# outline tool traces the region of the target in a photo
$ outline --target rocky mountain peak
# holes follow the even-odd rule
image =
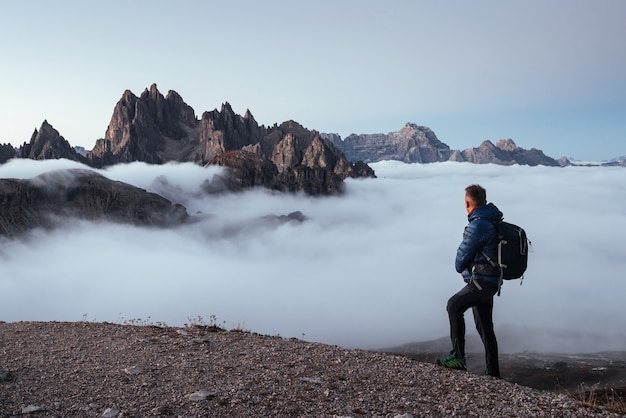
[[[235,113],[232,107],[228,101],[227,101],[223,103],[221,107],[221,113],[226,117],[230,118],[234,117]]]
[[[150,87],[149,90],[145,89],[144,93],[147,93],[152,100],[157,100],[160,96],[162,99],[162,96],[157,87],[157,83],[153,83]]]
[[[12,145],[8,143],[3,143],[5,144],[0,144],[0,164],[2,164],[15,157],[17,153],[15,149]]]
[[[400,129],[399,133],[405,137],[428,136],[434,135],[434,132],[429,128],[425,126],[421,126],[411,122],[408,122]]]
[[[486,140],[477,148],[466,149],[460,153],[463,161],[480,164],[492,163],[503,165],[509,165],[518,164],[534,166],[538,165],[555,166],[559,166],[559,162],[549,157],[545,156],[543,152],[535,149],[527,150],[517,147],[512,139],[498,140],[495,146],[491,141]]]
[[[183,124],[187,126],[192,127],[196,124],[197,120],[194,109],[190,106],[185,103],[181,96],[174,90],[169,90],[165,98],[171,111],[174,118],[180,120]]]
[[[431,147],[448,149],[449,147],[441,142],[430,128],[423,126],[419,126],[413,123],[408,123],[399,131],[400,135],[408,139],[412,139],[418,146],[425,147]]]
[[[495,146],[500,149],[507,151],[514,151],[517,149],[517,145],[515,143],[512,139],[502,139],[497,141]]]
[[[83,161],[82,157],[72,148],[67,140],[59,134],[59,132],[50,125],[45,119],[39,130],[35,129],[32,135],[29,143],[24,143],[17,155],[18,158],[26,158],[39,160],[48,159],[57,159],[64,158],[74,160]]]
[[[343,140],[337,135],[323,135],[345,154],[349,161],[356,161],[361,160],[367,163],[383,160],[397,160],[409,163],[424,163],[449,160],[451,152],[447,145],[438,140],[433,131],[426,127],[407,122],[401,130],[384,134],[364,134],[360,135],[352,134]]]
[[[178,149],[184,146],[188,140],[194,140],[198,135],[193,133],[198,124],[194,110],[185,103],[180,95],[174,91],[169,91],[166,98],[159,91],[156,84],[152,84],[150,89],[145,89],[139,98],[127,89],[116,105],[104,138],[97,141],[95,147],[86,155],[95,166],[101,166],[114,164],[122,162],[142,161],[154,164],[159,164],[179,158]]]
[[[122,100],[127,102],[133,99],[133,98],[136,99],[136,97],[135,95],[131,90],[127,89],[123,92],[121,99]]]

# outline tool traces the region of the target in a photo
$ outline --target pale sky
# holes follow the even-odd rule
[[[619,0],[490,1],[350,0],[280,1],[40,1],[1,1],[0,50],[0,143],[23,144],[46,118],[70,143],[90,149],[105,134],[114,106],[127,88],[138,95],[155,82],[163,94],[175,89],[198,115],[229,102],[239,115],[249,109],[259,124],[268,125],[294,119],[309,129],[339,133],[343,138],[352,133],[385,133],[399,130],[408,121],[429,127],[454,150],[477,146],[484,140],[513,139],[521,148],[538,148],[554,158],[605,159],[626,155],[626,2]]]

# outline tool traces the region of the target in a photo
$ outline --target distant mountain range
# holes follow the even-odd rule
[[[617,166],[626,167],[626,155],[614,158],[604,161],[583,161],[574,159],[570,159],[563,157],[569,164],[566,165],[581,166],[599,166],[608,167]]]
[[[348,177],[376,176],[367,164],[383,160],[396,160],[408,163],[428,163],[446,161],[470,162],[478,164],[566,166],[574,164],[565,157],[557,160],[534,148],[528,150],[518,147],[512,139],[501,139],[494,144],[490,141],[485,141],[477,147],[463,150],[454,150],[438,139],[433,131],[427,127],[408,123],[398,131],[385,134],[354,134],[342,139],[339,135],[308,130],[295,121],[289,121],[269,127],[258,125],[249,110],[243,116],[236,114],[228,103],[223,104],[221,110],[205,111],[199,119],[192,108],[186,104],[178,93],[171,90],[164,97],[154,84],[138,97],[129,90],[125,91],[116,105],[104,138],[97,139],[92,150],[72,147],[46,120],[32,135],[30,141],[17,148],[9,144],[0,144],[0,165],[12,158],[47,159],[65,158],[78,161],[92,167],[100,167],[135,161],[157,164],[173,161],[192,162],[202,165],[218,164],[230,168],[230,177],[224,180],[224,187],[232,189],[254,186],[261,186],[284,191],[303,191],[309,194],[332,194],[341,192],[343,180]],[[602,165],[625,165],[625,157]]]
[[[363,160],[366,164],[384,160],[396,160],[408,163],[426,163],[450,161],[484,164],[489,163],[503,165],[511,165],[516,164],[534,166],[540,165],[549,166],[588,165],[592,163],[578,164],[564,157],[557,160],[545,155],[542,151],[534,148],[528,150],[518,147],[512,139],[502,139],[497,141],[495,145],[490,141],[485,141],[477,147],[463,150],[454,150],[439,140],[431,129],[408,122],[401,130],[384,134],[353,134],[343,139],[338,134],[321,134],[342,151],[348,160],[352,161]],[[609,162],[594,164],[597,165],[625,165],[626,157]]]
[[[399,131],[386,134],[349,135],[344,141],[337,134],[323,134],[303,127],[293,120],[269,127],[258,125],[249,110],[243,116],[235,114],[228,103],[223,104],[221,109],[203,113],[200,119],[174,90],[163,96],[154,84],[138,97],[129,90],[125,91],[115,107],[104,138],[97,139],[91,151],[71,146],[46,119],[28,142],[17,148],[9,144],[0,144],[0,165],[14,158],[41,160],[62,158],[77,161],[94,168],[138,161],[154,164],[162,164],[173,161],[225,166],[224,174],[214,176],[203,184],[203,191],[209,194],[260,186],[279,191],[300,192],[310,195],[329,195],[342,193],[344,180],[349,177],[376,177],[369,163],[385,160],[397,160],[409,163],[424,163],[451,161],[508,165],[515,164],[557,166],[573,164],[567,159],[556,160],[535,149],[527,150],[518,147],[511,139],[499,140],[496,144],[486,141],[476,148],[453,150],[439,140],[429,128],[408,123]],[[54,227],[57,218],[101,219],[143,225],[174,225],[189,222],[186,209],[161,197],[126,184],[109,180],[91,170],[53,172],[30,179],[0,179],[0,235],[15,236],[37,227]],[[617,159],[604,165],[625,165],[625,159]]]

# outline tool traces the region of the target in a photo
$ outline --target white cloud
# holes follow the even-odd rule
[[[506,220],[525,226],[534,248],[523,286],[508,281],[495,304],[495,324],[501,329],[515,324],[518,333],[546,334],[546,328],[582,332],[577,348],[589,351],[623,348],[626,339],[621,322],[626,264],[622,242],[626,232],[625,185],[626,170],[619,168],[588,168],[508,167],[451,163],[420,165],[384,162],[373,164],[379,179],[348,180],[346,196],[319,198],[274,194],[263,190],[220,196],[201,195],[199,186],[216,171],[189,164],[147,165],[138,162],[99,171],[108,177],[161,193],[190,209],[208,214],[201,222],[170,230],[143,229],[130,226],[74,222],[55,232],[34,231],[23,239],[1,241],[0,254],[4,274],[0,284],[0,319],[7,321],[32,320],[90,320],[119,322],[136,318],[178,326],[199,315],[208,321],[212,314],[228,327],[242,326],[256,332],[301,338],[352,347],[375,348],[447,336],[446,300],[464,284],[453,268],[454,255],[466,222],[462,191],[469,183],[480,183],[488,189],[488,197],[504,212]],[[26,178],[54,168],[79,166],[66,160],[35,162],[26,160],[0,165],[0,177]],[[288,214],[299,209],[307,218],[306,222],[275,225],[258,222],[260,216]],[[555,348],[529,337],[525,349]],[[471,313],[467,313],[468,333],[474,333]],[[589,338],[598,333],[604,338]]]

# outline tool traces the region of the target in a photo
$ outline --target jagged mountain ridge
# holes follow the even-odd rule
[[[198,120],[194,110],[172,89],[164,97],[154,83],[138,97],[129,90],[125,91],[115,107],[104,138],[98,139],[93,149],[81,155],[46,121],[33,134],[29,144],[25,143],[17,153],[17,158],[44,159],[64,158],[78,161],[95,168],[136,161],[157,164],[172,162],[191,162],[202,165],[218,164],[226,167],[229,178],[221,183],[230,190],[253,186],[262,186],[281,191],[302,191],[309,194],[340,194],[346,177],[375,177],[374,171],[362,162],[353,164],[329,141],[321,137],[318,132],[306,129],[296,122],[288,121],[271,127],[259,126],[248,109],[243,116],[236,114],[228,103],[223,104],[221,110],[206,111]],[[260,171],[265,176],[257,176]]]
[[[292,120],[270,128],[258,124],[249,110],[242,116],[235,113],[229,103],[223,103],[221,110],[205,111],[200,119],[196,118],[194,110],[184,102],[180,95],[171,89],[165,98],[154,84],[137,97],[127,89],[116,106],[104,138],[97,141],[95,146],[86,156],[95,166],[137,161],[159,164],[171,161],[192,162],[202,165],[218,164],[229,168],[230,178],[224,180],[223,185],[230,190],[256,186],[262,186],[281,191],[303,191],[309,194],[335,194],[341,192],[343,180],[347,177],[374,176],[373,170],[351,164],[331,142],[321,138],[318,132],[306,129]]]
[[[30,143],[24,144],[16,155],[21,158],[43,159],[54,158],[69,158],[96,167],[134,161],[162,164],[171,161],[226,165],[240,176],[246,175],[250,178],[233,178],[227,183],[233,186],[253,184],[283,190],[304,190],[308,193],[335,193],[341,190],[342,180],[348,177],[375,176],[368,163],[384,160],[397,160],[409,163],[425,163],[447,161],[509,165],[516,164],[557,166],[572,165],[565,157],[557,160],[545,155],[541,150],[520,148],[510,139],[499,140],[495,144],[485,140],[480,146],[463,150],[454,150],[437,138],[434,132],[427,127],[408,123],[399,131],[386,134],[353,134],[342,140],[338,134],[322,134],[306,129],[293,120],[269,128],[258,124],[248,109],[243,116],[236,115],[227,101],[221,109],[203,113],[199,119],[178,93],[171,90],[164,97],[154,84],[137,98],[130,90],[125,91],[116,105],[104,138],[98,139],[92,150],[78,154],[45,120],[39,131],[35,130]],[[261,184],[257,184],[260,177],[251,177],[267,169],[257,164],[269,160],[278,169]],[[0,164],[15,155],[12,147],[6,143],[0,147]],[[304,178],[313,179],[324,184],[302,184]],[[317,153],[305,152],[314,142]],[[242,157],[250,160],[241,165]]]
[[[160,164],[171,161],[192,162],[204,165],[219,154],[258,142],[267,129],[258,125],[248,110],[243,117],[236,115],[228,103],[223,104],[221,111],[215,110],[203,113],[201,119],[197,120],[194,110],[184,102],[178,93],[172,90],[164,97],[154,84],[137,98],[129,89],[125,91],[115,107],[104,138],[97,140],[93,149],[87,153],[87,157],[96,165],[110,165],[122,162],[141,161],[153,164]]]
[[[511,165],[515,164],[557,166],[562,165],[556,160],[547,156],[541,151],[536,149],[526,150],[517,146],[512,139],[499,140],[495,145],[490,141],[485,141],[478,147],[462,150],[453,150],[447,145],[439,140],[430,128],[412,123],[407,123],[401,130],[384,134],[352,134],[342,140],[340,136],[335,134],[321,134],[332,141],[334,145],[342,151],[350,161],[361,160],[367,163],[371,163],[384,160],[396,160],[408,163],[427,163],[448,161],[467,162],[479,164],[491,163],[503,165]]]

